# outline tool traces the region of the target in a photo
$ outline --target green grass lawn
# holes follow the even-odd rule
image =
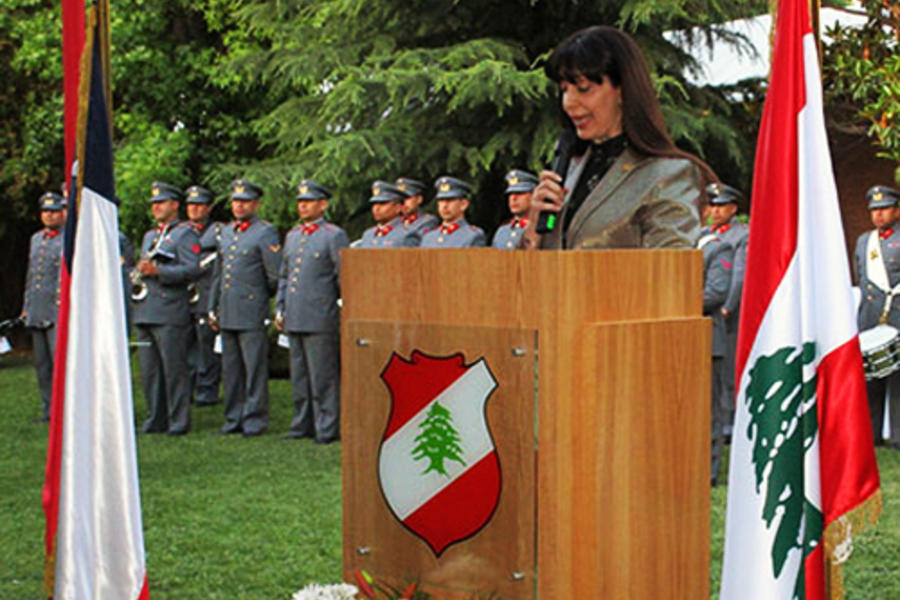
[[[288,381],[271,381],[271,433],[255,439],[214,436],[222,422],[222,405],[192,409],[193,431],[186,437],[140,436],[138,442],[144,530],[152,599],[157,600],[227,599],[288,600],[293,592],[309,582],[338,582],[341,574],[340,445],[318,446],[308,441],[282,441],[291,417]],[[4,357],[0,363],[0,408],[6,416],[0,423],[0,600],[41,599],[44,518],[40,505],[46,442],[46,425],[31,422],[40,412],[35,376],[27,357]],[[855,541],[856,550],[845,571],[847,600],[897,600],[900,596],[900,452],[879,450],[885,511],[878,526]],[[721,486],[712,491],[711,587],[715,598],[721,567],[726,488]],[[144,399],[136,388],[136,419],[144,418]]]

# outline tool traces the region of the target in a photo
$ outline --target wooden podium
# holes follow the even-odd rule
[[[588,599],[708,599],[711,324],[701,316],[702,260],[700,251],[654,250],[535,252],[483,250],[348,250],[342,253],[342,294],[343,565],[348,582],[357,567],[400,588],[416,582],[436,600],[482,598],[561,600]],[[485,403],[485,417],[499,462],[499,498],[484,525],[437,553],[387,501],[406,492],[380,480],[382,454],[392,456],[382,444],[396,423],[388,367],[392,360],[410,361],[415,351],[419,359],[462,356],[466,366],[483,360],[496,384]],[[447,496],[440,513],[455,516],[430,520],[434,527],[462,527],[458,514],[476,512],[483,501],[472,489],[490,494],[491,486],[479,484],[465,493]]]

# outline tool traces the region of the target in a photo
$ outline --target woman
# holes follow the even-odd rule
[[[704,183],[717,180],[710,168],[697,158],[677,148],[668,135],[642,52],[627,34],[612,27],[596,26],[579,31],[563,41],[550,57],[545,67],[546,75],[559,85],[562,120],[577,136],[576,148],[565,181],[553,171],[542,171],[540,182],[532,196],[531,224],[542,210],[557,212],[560,216],[554,231],[541,237],[531,226],[527,234],[527,247],[584,249],[623,248],[695,247],[700,228],[698,208]]]

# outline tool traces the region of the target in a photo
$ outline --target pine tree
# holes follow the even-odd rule
[[[415,460],[427,459],[429,463],[423,474],[433,471],[449,477],[444,464],[444,460],[453,460],[465,466],[465,461],[462,457],[462,449],[459,444],[460,437],[453,425],[451,412],[438,402],[434,402],[428,410],[426,418],[419,426],[422,432],[413,440],[417,443],[412,451],[412,455]]]

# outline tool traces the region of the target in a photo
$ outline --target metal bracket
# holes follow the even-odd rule
[[[527,349],[523,347],[514,347],[511,351],[513,357],[523,357],[527,354]]]
[[[366,338],[357,338],[356,343],[357,346],[362,347],[367,347],[371,345],[371,340],[370,340]]]
[[[367,546],[361,546],[356,548],[356,551],[358,555],[363,556],[371,554],[371,549]]]

